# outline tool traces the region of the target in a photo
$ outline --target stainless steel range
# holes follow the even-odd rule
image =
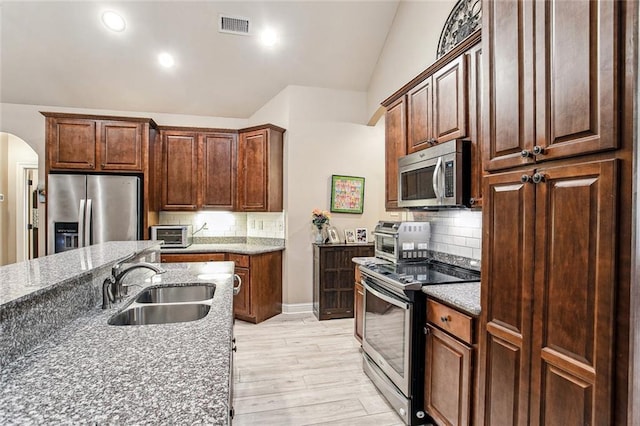
[[[446,284],[479,281],[480,277],[478,272],[434,261],[389,264],[368,264],[360,266],[362,274],[362,283],[365,289],[364,310],[363,347],[364,352],[363,369],[390,404],[407,425],[430,424],[432,419],[424,412],[424,363],[425,337],[423,332],[426,316],[426,297],[420,290],[424,285]]]

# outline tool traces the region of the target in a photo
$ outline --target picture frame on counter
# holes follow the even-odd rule
[[[338,232],[336,228],[332,226],[327,227],[327,232],[328,242],[332,244],[337,244],[341,242],[339,236],[338,237]]]
[[[356,243],[363,244],[368,242],[367,228],[356,228]]]
[[[348,244],[355,244],[356,242],[356,235],[354,230],[352,229],[346,229],[344,230],[345,238],[345,242]]]
[[[331,194],[330,211],[336,213],[344,213],[363,214],[365,178],[352,176],[332,175],[331,188]]]

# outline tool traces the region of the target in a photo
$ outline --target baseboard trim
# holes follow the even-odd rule
[[[313,312],[313,303],[301,303],[299,304],[282,304],[282,311],[284,314],[307,313]]]

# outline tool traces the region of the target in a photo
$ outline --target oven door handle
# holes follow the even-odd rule
[[[364,278],[362,282],[365,288],[365,292],[371,292],[375,296],[383,300],[388,303],[392,304],[400,308],[407,310],[411,307],[409,304],[392,297],[384,294],[370,286]]]

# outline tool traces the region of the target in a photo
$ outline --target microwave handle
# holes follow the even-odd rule
[[[439,193],[440,181],[440,171],[442,163],[442,157],[438,157],[437,164],[436,162],[436,166],[434,169],[432,183],[434,192],[437,200],[440,200],[441,196]]]

